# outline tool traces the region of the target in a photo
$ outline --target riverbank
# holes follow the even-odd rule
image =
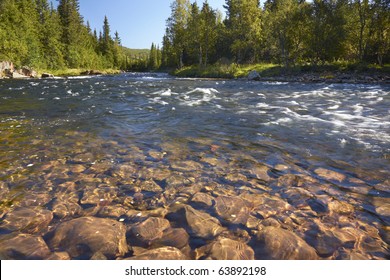
[[[14,64],[10,61],[0,61],[0,78],[20,79],[39,78],[62,77],[80,76],[97,75],[110,75],[122,73],[122,71],[118,69],[95,69],[75,68],[69,69],[71,68],[57,69],[56,70],[50,69],[34,69],[28,66],[24,66],[19,68],[14,66]]]
[[[271,64],[240,65],[236,64],[231,64],[229,65],[213,65],[206,67],[192,66],[183,68],[179,70],[171,71],[170,74],[179,77],[204,78],[244,79],[261,81],[284,82],[301,82],[348,83],[390,83],[390,64],[383,67],[378,67],[374,65],[367,65],[347,64],[349,65],[336,64],[320,66],[300,66],[292,67],[287,69],[279,65]]]
[[[92,69],[81,69],[77,68],[79,69],[68,69],[48,70],[38,70],[38,74],[46,73],[50,73],[54,75],[55,76],[62,77],[66,77],[90,75],[109,75],[118,74],[122,72],[121,70],[117,69]]]

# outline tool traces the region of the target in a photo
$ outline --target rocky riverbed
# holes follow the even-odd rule
[[[359,178],[348,176],[326,169],[315,169],[311,175],[298,165],[282,163],[273,165],[260,164],[253,156],[226,152],[223,147],[217,147],[208,141],[195,139],[185,144],[164,143],[159,149],[143,150],[129,143],[98,140],[85,133],[75,132],[62,135],[66,141],[74,144],[71,154],[56,143],[57,139],[35,139],[29,146],[30,152],[23,152],[23,159],[9,163],[2,154],[2,162],[0,246],[0,259],[225,259],[240,260],[263,259],[385,259],[388,255],[388,230],[380,221],[389,222],[389,198],[377,198],[370,209],[377,217],[377,221],[368,219],[359,200],[368,193],[378,191],[387,192],[388,181],[370,187],[364,180],[364,174]],[[204,149],[195,162],[186,151],[189,145],[198,145]],[[341,183],[357,191],[344,196],[337,183]],[[14,138],[13,132],[7,132],[9,138]]]
[[[260,144],[253,144],[248,135],[244,137],[229,135],[222,127],[206,137],[199,134],[184,134],[185,126],[176,123],[169,136],[159,131],[167,128],[161,124],[167,115],[176,114],[172,121],[181,119],[179,102],[173,109],[157,100],[155,84],[148,86],[151,101],[157,101],[158,106],[144,101],[136,103],[145,110],[127,112],[134,104],[119,100],[118,107],[109,106],[109,102],[117,102],[114,88],[129,82],[139,89],[142,79],[125,76],[124,80],[108,80],[101,78],[86,80],[45,81],[38,85],[37,98],[44,98],[55,110],[46,111],[38,99],[30,96],[29,102],[23,103],[25,94],[32,95],[27,88],[16,90],[22,92],[13,109],[3,110],[0,125],[1,148],[0,153],[0,259],[54,259],[58,260],[81,259],[108,260],[119,259],[146,260],[164,259],[179,260],[189,259],[236,260],[271,259],[389,259],[390,190],[386,155],[382,158],[351,155],[339,159],[329,150],[332,160],[314,153],[309,156],[306,149],[291,149],[288,145],[299,145],[290,139],[287,146],[268,138],[262,138]],[[103,104],[96,97],[91,104],[93,113],[85,113],[86,103],[96,90],[103,92],[108,88],[112,99],[102,96]],[[159,91],[158,95],[168,101],[173,92],[189,82],[167,80],[164,85],[180,84],[171,91]],[[58,105],[58,93],[40,94],[49,88],[54,91],[68,92],[69,99]],[[140,115],[152,126],[140,130]],[[326,142],[317,142],[314,149],[327,150]],[[134,113],[136,117],[132,126],[122,126]],[[83,94],[79,84],[88,89],[89,94]],[[155,120],[147,119],[158,111]],[[196,102],[183,97],[180,101]],[[207,102],[204,94],[198,99]]]

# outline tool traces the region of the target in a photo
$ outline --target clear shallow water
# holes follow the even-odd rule
[[[55,213],[46,226],[27,233],[43,237],[51,251],[55,251],[50,242],[50,236],[61,223],[83,216],[96,216],[124,221],[128,233],[143,220],[132,219],[128,211],[146,211],[165,209],[159,217],[170,221],[170,227],[186,229],[189,234],[190,257],[198,249],[219,239],[218,235],[205,237],[195,233],[189,221],[185,224],[177,221],[172,209],[179,204],[188,205],[215,218],[230,234],[230,239],[237,239],[237,230],[246,231],[248,245],[255,251],[256,258],[263,258],[264,241],[257,241],[259,233],[270,226],[284,229],[294,233],[316,250],[319,258],[388,258],[390,191],[390,85],[270,83],[239,81],[176,79],[163,74],[125,74],[120,76],[26,81],[0,81],[0,158],[2,234],[5,239],[12,233],[25,231],[17,226],[9,229],[14,222],[9,216],[14,209],[39,207]],[[218,197],[242,197],[248,209],[243,220],[237,223],[226,219],[218,207]],[[55,200],[67,200],[73,194],[76,198],[72,202],[77,211],[61,211],[56,208]],[[248,201],[247,194],[266,197],[280,202],[264,208],[268,202]],[[200,193],[210,195],[211,204],[199,203],[193,197]],[[108,215],[100,214],[102,207],[121,208]],[[230,216],[238,216],[231,205],[227,210]],[[146,250],[153,242],[139,246]],[[97,192],[103,185],[106,191]],[[126,204],[128,198],[135,200]]]

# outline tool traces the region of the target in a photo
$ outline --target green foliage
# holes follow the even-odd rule
[[[98,41],[96,29],[93,33],[89,25],[85,25],[84,20],[79,11],[79,0],[59,0],[58,8],[54,9],[48,0],[0,0],[0,60],[10,60],[17,66],[27,65],[34,68],[47,70],[69,68],[103,69],[108,68],[126,68],[126,56],[120,42],[119,34],[115,33],[115,40],[110,35],[110,30],[108,19],[104,18],[102,42]]]
[[[222,68],[234,62],[240,64],[252,64],[269,62],[279,64],[290,71],[300,71],[306,64],[315,69],[345,61],[349,65],[366,65],[375,63],[381,66],[390,62],[390,6],[388,0],[268,0],[263,2],[264,6],[260,8],[260,0],[226,0],[224,6],[226,13],[223,22],[221,12],[212,9],[206,0],[201,11],[196,3],[192,4],[184,0],[174,0],[171,5],[172,13],[167,22],[167,30],[163,39],[162,58],[162,67],[185,68],[177,73],[198,74],[203,77],[208,72],[214,77],[219,76]],[[205,67],[210,63],[223,62],[213,67]],[[223,69],[226,75],[230,76],[230,69]],[[270,72],[281,70],[275,68]]]

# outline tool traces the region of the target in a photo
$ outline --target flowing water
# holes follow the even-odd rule
[[[236,258],[218,253],[226,248],[246,248],[247,258],[270,258],[312,258],[313,254],[293,255],[274,254],[270,252],[286,250],[289,245],[270,241],[270,236],[279,234],[296,246],[315,251],[315,258],[330,259],[385,259],[389,257],[390,189],[390,85],[272,83],[226,80],[177,79],[164,74],[125,74],[117,76],[86,77],[20,81],[0,80],[0,258],[56,258],[64,251],[67,258],[96,258],[96,251],[88,242],[89,250],[72,250],[75,241],[65,235],[60,246],[53,241],[62,225],[82,217],[117,220],[125,226],[127,248],[104,256],[110,258],[134,257],[156,248],[170,246],[178,248],[188,258]],[[38,254],[29,247],[38,247],[45,253]],[[147,222],[153,218],[155,222],[150,230]]]

